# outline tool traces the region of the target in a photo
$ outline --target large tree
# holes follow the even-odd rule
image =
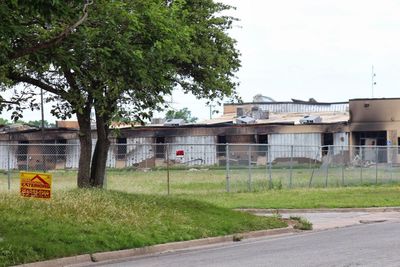
[[[232,18],[221,15],[221,12],[231,7],[209,0],[138,0],[112,1],[100,0],[94,2],[86,22],[58,46],[47,49],[45,53],[36,53],[25,66],[14,66],[7,77],[15,84],[22,83],[34,85],[52,93],[51,101],[57,101],[52,113],[62,118],[76,113],[80,127],[79,135],[81,146],[78,179],[78,187],[102,187],[109,145],[110,124],[113,119],[122,117],[138,120],[151,117],[153,111],[163,108],[165,96],[169,95],[177,87],[198,97],[212,99],[235,95],[235,84],[232,79],[240,64],[234,40],[228,36],[226,31],[231,27]],[[97,140],[92,160],[90,114],[93,108],[95,112],[96,120]]]

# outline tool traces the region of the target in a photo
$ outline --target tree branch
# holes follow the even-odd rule
[[[45,42],[41,43],[38,44],[31,47],[18,49],[9,54],[8,59],[13,60],[38,51],[42,49],[50,48],[51,47],[58,44],[68,36],[71,34],[73,30],[74,30],[85,21],[88,15],[88,9],[87,11],[88,6],[92,4],[94,2],[92,1],[88,1],[84,4],[83,13],[83,14],[76,23],[64,29],[64,31],[54,38]]]
[[[76,80],[72,72],[64,66],[62,66],[62,70],[67,81],[69,85],[73,90],[78,91],[79,91],[78,84],[77,86]]]
[[[39,80],[25,75],[21,75],[15,72],[9,72],[6,77],[13,81],[18,82],[26,83],[43,89],[44,90],[57,95],[64,95],[66,92],[62,90],[57,89]]]

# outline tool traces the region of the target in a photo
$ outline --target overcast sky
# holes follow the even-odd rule
[[[292,98],[301,99],[314,98],[318,101],[330,102],[335,101],[346,101],[351,98],[371,97],[371,68],[374,64],[377,84],[374,91],[374,97],[400,97],[400,1],[394,0],[373,1],[369,0],[283,0],[276,1],[267,0],[218,0],[238,8],[228,13],[239,19],[230,33],[238,42],[237,46],[241,53],[242,67],[237,75],[240,83],[238,90],[244,101],[251,101],[254,95],[261,94],[271,97],[278,101],[288,101]],[[197,118],[206,119],[209,113],[203,102],[177,92],[173,96],[174,108],[189,107]],[[30,115],[39,119],[40,113]],[[26,121],[31,118],[26,116]]]
[[[282,0],[277,1],[265,0],[219,0],[238,8],[230,13],[240,20],[230,33],[238,42],[238,47],[241,52],[242,67],[238,74],[240,85],[238,90],[244,101],[251,101],[254,95],[262,94],[278,101],[290,101],[291,98],[304,99],[314,98],[318,101],[330,102],[337,101],[346,101],[351,98],[364,98],[372,96],[371,79],[373,64],[376,74],[374,92],[374,97],[400,97],[400,1],[390,0],[379,1],[363,0]],[[178,102],[177,106],[189,106],[198,117],[205,118],[208,113],[204,111],[204,104],[194,100],[179,96],[174,98]]]

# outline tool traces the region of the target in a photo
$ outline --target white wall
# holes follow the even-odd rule
[[[321,156],[321,133],[291,133],[287,134],[268,134],[268,143],[271,147],[270,156],[272,161],[278,158],[290,158],[292,154],[290,146],[293,146],[293,157],[302,157],[314,159],[319,159]]]

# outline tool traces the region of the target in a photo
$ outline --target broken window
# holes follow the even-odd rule
[[[227,142],[226,136],[217,136],[217,156],[225,156],[226,152],[226,145],[225,145]]]
[[[17,160],[22,161],[27,160],[28,147],[29,141],[19,141],[19,145],[17,151]]]
[[[333,133],[323,133],[322,136],[322,151],[321,151],[323,156],[328,154],[329,150],[329,146],[332,146],[334,144],[333,137]]]
[[[165,156],[165,137],[156,137],[156,146],[155,153],[156,158],[164,158]]]
[[[257,143],[263,145],[258,145],[258,155],[261,156],[266,156],[266,155],[268,151],[268,135],[266,134],[262,134],[257,136]]]
[[[117,144],[117,159],[120,160],[124,160],[126,158],[127,150],[127,139],[125,138],[117,138],[116,142]]]

